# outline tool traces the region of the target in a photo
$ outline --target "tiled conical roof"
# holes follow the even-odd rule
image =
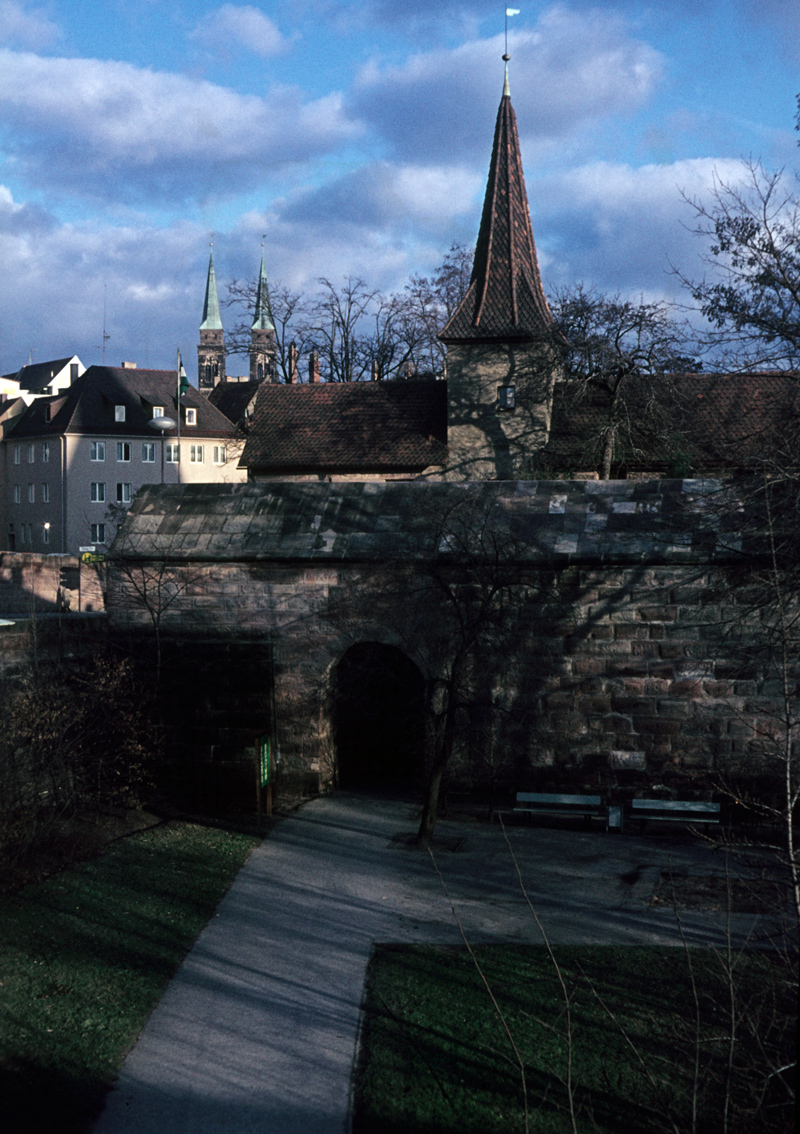
[[[466,295],[440,336],[443,342],[484,341],[524,341],[542,338],[550,333],[552,318],[545,296],[538,265],[524,179],[516,121],[506,80],[498,113],[487,187],[470,285]]]

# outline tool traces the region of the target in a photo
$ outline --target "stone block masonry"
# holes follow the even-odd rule
[[[142,491],[120,533],[109,574],[109,618],[113,634],[153,633],[153,612],[134,583],[148,574],[159,581],[159,629],[186,649],[201,641],[210,691],[217,671],[226,692],[226,729],[239,717],[255,730],[270,717],[263,657],[258,681],[244,673],[249,651],[269,647],[274,658],[275,710],[286,790],[321,791],[337,781],[336,670],[349,648],[365,642],[404,653],[421,674],[431,715],[452,658],[441,594],[485,582],[488,543],[502,560],[507,598],[501,614],[482,630],[461,684],[465,703],[452,773],[467,784],[503,783],[512,788],[639,775],[652,779],[673,774],[703,780],[723,771],[763,771],[775,733],[775,678],[753,653],[757,627],[747,624],[729,583],[741,560],[730,548],[730,534],[711,505],[714,489],[706,482],[500,482],[493,484],[296,484],[158,487]],[[232,518],[246,520],[222,549],[198,544],[194,536]],[[564,530],[570,529],[570,553],[560,551]],[[209,702],[207,722],[217,720]]]
[[[105,609],[105,573],[103,567],[83,564],[75,557],[61,554],[46,555],[6,552],[0,552],[0,615],[17,615],[28,618],[33,614],[62,612],[66,610],[101,614]],[[62,588],[62,569],[68,571],[70,588]],[[79,571],[80,588],[71,584],[77,584]]]

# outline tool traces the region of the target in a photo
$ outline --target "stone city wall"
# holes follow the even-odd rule
[[[7,615],[29,616],[34,613],[53,613],[66,611],[99,613],[105,610],[105,579],[103,567],[83,564],[74,556],[55,554],[49,555],[7,552],[0,552],[0,617]],[[62,569],[68,569],[68,575],[62,579]],[[62,582],[69,582],[69,588],[62,587]]]
[[[653,778],[670,774],[704,779],[722,769],[752,767],[765,753],[760,725],[775,708],[779,685],[723,639],[732,615],[725,572],[715,567],[578,567],[526,574],[526,592],[509,616],[514,626],[490,633],[469,681],[477,715],[465,712],[453,772],[464,784],[479,786],[489,774],[510,787],[599,781],[632,772]],[[249,651],[269,643],[274,650],[276,715],[284,779],[308,792],[328,788],[336,779],[333,709],[336,667],[350,646],[363,641],[402,649],[429,683],[440,672],[439,609],[435,601],[410,608],[407,569],[357,565],[195,564],[174,566],[174,600],[161,616],[164,636],[186,643],[197,638],[208,670],[206,701],[223,688],[229,729],[237,718],[251,717],[261,695],[262,718],[250,722],[251,732],[267,726],[269,674],[262,656],[260,676],[254,683]],[[125,593],[125,580],[119,579],[109,598],[115,632],[150,631],[151,613]],[[239,690],[245,691],[251,707],[243,711]],[[494,765],[486,762],[488,748],[495,750]]]

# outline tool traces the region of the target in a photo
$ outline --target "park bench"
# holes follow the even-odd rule
[[[593,819],[605,819],[605,813],[602,807],[601,796],[552,793],[517,792],[516,799],[515,813],[523,813],[567,817],[582,816],[587,824]]]
[[[720,824],[720,804],[707,801],[690,801],[655,799],[632,799],[631,804],[631,818],[640,820],[643,828],[648,818],[661,821],[676,822],[692,825],[707,824]]]

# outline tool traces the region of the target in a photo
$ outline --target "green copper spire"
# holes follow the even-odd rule
[[[275,331],[275,327],[272,317],[264,257],[262,250],[260,272],[255,309],[255,318],[251,330]]]
[[[222,326],[212,251],[210,255],[202,321],[200,325],[200,330],[223,330]]]

